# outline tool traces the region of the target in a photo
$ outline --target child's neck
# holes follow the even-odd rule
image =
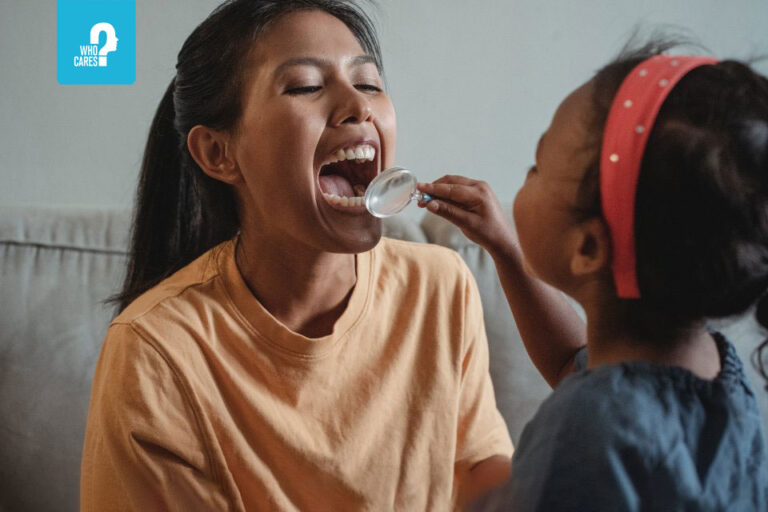
[[[688,370],[698,377],[707,380],[714,379],[720,371],[720,358],[717,346],[713,338],[703,326],[685,332],[663,343],[657,343],[633,337],[627,333],[625,328],[617,323],[613,315],[587,311],[588,367],[634,361],[647,361],[663,365],[680,367]]]

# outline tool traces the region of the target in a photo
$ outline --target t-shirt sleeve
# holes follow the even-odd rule
[[[464,323],[464,338],[459,399],[458,437],[457,442],[456,463],[471,466],[494,455],[512,456],[513,448],[507,427],[496,405],[494,391],[489,371],[489,353],[479,292],[474,278],[461,260],[464,277],[464,302],[463,307]]]
[[[130,325],[116,324],[109,329],[95,373],[83,453],[81,473],[81,511],[121,510],[231,510],[228,501],[214,474],[202,437],[199,419],[191,406],[191,402],[178,375],[153,345],[145,340]]]

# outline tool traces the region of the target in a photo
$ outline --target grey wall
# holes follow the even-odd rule
[[[559,101],[618,50],[635,24],[672,24],[686,28],[717,56],[747,57],[757,53],[768,53],[768,0],[475,0],[380,0],[379,18],[389,89],[398,113],[398,164],[413,168],[422,180],[433,180],[449,170],[488,180],[503,200],[511,200],[533,158],[534,143],[548,123]],[[219,1],[215,0],[137,0],[137,80],[132,86],[61,86],[56,81],[56,12],[54,0],[0,0],[0,204],[30,203],[93,206],[126,206],[130,204],[150,119],[174,71],[175,55],[186,37]],[[768,63],[757,67],[768,73]]]

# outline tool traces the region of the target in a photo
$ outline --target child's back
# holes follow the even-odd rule
[[[586,362],[577,357],[577,372],[565,378],[524,429],[515,458],[513,477],[504,489],[490,497],[498,510],[716,510],[759,511],[768,510],[768,463],[755,400],[733,346],[720,335],[715,335],[721,358],[721,371],[714,380],[704,380],[681,368],[640,361],[601,366],[579,371]]]

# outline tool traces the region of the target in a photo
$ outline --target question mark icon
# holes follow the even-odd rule
[[[98,55],[99,55],[98,63],[99,67],[107,67],[107,54],[117,50],[117,43],[118,39],[114,28],[110,23],[101,22],[96,24],[91,28],[90,35],[90,43],[96,46],[99,42],[99,36],[101,32],[106,32],[107,35],[105,44],[99,51]]]

